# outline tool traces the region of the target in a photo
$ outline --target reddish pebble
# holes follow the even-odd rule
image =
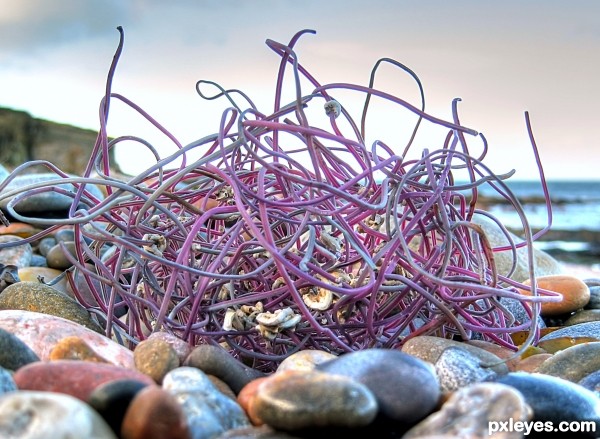
[[[134,379],[143,383],[156,384],[151,378],[141,372],[109,364],[77,360],[37,361],[22,367],[15,372],[13,378],[19,390],[32,390],[58,392],[73,396],[83,401],[87,401],[92,391],[100,385],[114,380],[125,379]]]
[[[561,300],[557,302],[546,302],[541,304],[541,316],[548,316],[566,314],[582,308],[587,305],[590,300],[590,289],[582,280],[573,276],[565,275],[550,275],[546,276],[541,276],[536,278],[538,288],[558,293],[562,296]],[[531,295],[531,292],[526,290],[520,290],[521,294]],[[525,285],[530,285],[529,279],[522,282]]]
[[[253,400],[258,392],[259,386],[269,377],[261,377],[255,379],[251,381],[242,388],[237,397],[237,401],[239,405],[243,408],[253,425],[257,426],[264,425],[263,421],[256,417],[252,417],[252,412],[250,408]]]
[[[187,439],[191,437],[183,410],[175,396],[158,386],[154,385],[140,390],[133,399],[126,412],[121,428],[121,439]]]
[[[180,365],[179,358],[177,354],[170,344],[163,340],[158,338],[147,339],[139,343],[134,350],[134,361],[137,370],[149,376],[154,379],[156,383],[161,384],[164,377],[168,372],[176,368]]]

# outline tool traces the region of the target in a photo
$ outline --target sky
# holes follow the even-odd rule
[[[372,67],[380,57],[390,57],[404,64],[417,74],[424,87],[427,113],[450,121],[452,101],[458,97],[461,123],[484,134],[490,146],[485,162],[496,174],[515,170],[515,179],[538,180],[539,176],[525,124],[524,112],[528,112],[547,179],[600,179],[600,141],[596,132],[600,119],[600,3],[596,0],[555,1],[427,0],[416,1],[296,0],[188,0],[168,2],[156,0],[0,0],[0,106],[27,111],[34,117],[99,130],[99,105],[104,92],[106,78],[119,37],[117,26],[124,28],[125,44],[113,83],[113,91],[133,100],[185,144],[217,131],[226,102],[202,100],[196,92],[196,83],[200,78],[245,91],[264,113],[271,114],[279,57],[264,44],[268,38],[286,44],[298,30],[313,29],[316,35],[304,35],[295,47],[300,61],[320,83],[345,82],[367,85]],[[402,150],[414,121],[409,114],[379,102],[369,115],[368,140],[380,139]],[[175,146],[128,107],[117,102],[111,105],[108,127],[109,136],[136,135],[149,141],[167,156]],[[376,87],[419,106],[418,89],[409,75],[388,65],[377,71]],[[121,168],[134,175],[152,164],[152,157],[142,149],[125,144],[116,151]],[[441,148],[446,130],[426,123],[420,128],[416,150]],[[359,121],[364,95],[346,93],[337,98]]]

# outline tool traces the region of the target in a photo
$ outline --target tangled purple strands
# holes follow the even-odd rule
[[[408,338],[422,334],[468,338],[476,332],[485,339],[516,349],[509,335],[518,330],[530,330],[530,341],[536,334],[537,304],[550,297],[518,294],[518,283],[496,273],[492,249],[481,229],[472,222],[479,185],[490,184],[515,205],[528,232],[527,219],[503,181],[511,175],[496,176],[482,162],[488,147],[483,136],[459,123],[455,99],[452,121],[444,121],[425,113],[423,91],[418,77],[401,63],[382,58],[373,70],[369,87],[343,83],[320,85],[300,63],[293,47],[306,31],[297,33],[287,46],[267,39],[267,46],[281,57],[273,114],[262,114],[243,92],[224,89],[211,81],[198,81],[197,92],[206,99],[225,97],[232,105],[223,113],[218,132],[183,147],[167,130],[127,98],[111,91],[112,80],[124,41],[121,27],[121,39],[108,76],[106,95],[100,106],[100,133],[84,177],[69,177],[48,162],[41,163],[75,186],[72,207],[66,220],[38,220],[49,227],[46,234],[65,224],[72,224],[76,237],[76,256],[66,276],[74,287],[76,275],[83,276],[97,303],[91,303],[74,288],[79,302],[106,324],[106,334],[132,346],[154,330],[166,330],[193,344],[218,343],[254,366],[270,371],[289,354],[304,349],[319,349],[339,353],[372,347],[397,348]],[[378,139],[369,148],[365,143],[365,121],[370,100],[376,97],[394,103],[418,116],[413,135],[401,154]],[[110,101],[117,98],[137,111],[177,145],[177,153],[161,159],[149,143],[132,135],[109,140],[106,133]],[[125,140],[141,143],[156,155],[158,163],[126,182],[110,176],[109,150]],[[373,87],[376,68],[382,61],[397,66],[414,77],[422,96],[421,109]],[[442,149],[424,151],[419,159],[407,160],[407,153],[422,120],[449,129]],[[339,89],[364,94],[365,100],[360,128],[334,96]],[[500,301],[500,297],[519,299],[531,313],[531,321],[518,323]],[[287,105],[280,104],[286,69],[292,69],[296,99]],[[48,184],[32,188],[9,203],[9,211],[19,220],[14,207],[25,194],[59,189]],[[479,138],[485,151],[477,159],[469,154],[466,136]],[[308,112],[319,105],[324,129],[309,121]],[[86,188],[90,183],[104,188],[107,197],[98,200]],[[457,185],[452,173],[459,168],[469,175],[470,182]],[[221,92],[208,98],[200,89],[209,84]],[[305,96],[300,83],[307,80],[315,88]],[[246,110],[232,98],[238,94],[248,105]],[[201,152],[201,157],[188,163],[188,154]],[[41,162],[31,162],[14,171],[19,172]],[[123,319],[114,314],[120,309],[128,310]],[[342,135],[342,125],[350,134]]]

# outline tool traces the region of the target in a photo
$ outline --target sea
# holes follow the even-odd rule
[[[530,226],[533,231],[541,230],[550,224],[550,230],[534,241],[534,246],[550,254],[560,261],[572,264],[587,265],[595,269],[600,269],[600,180],[584,181],[566,181],[560,180],[546,181],[550,198],[550,215],[545,202],[542,184],[538,181],[513,181],[509,179],[504,182],[520,203]],[[486,184],[478,187],[478,193],[482,200],[483,208],[498,219],[512,232],[522,235],[522,221],[515,208],[509,203],[490,185]]]

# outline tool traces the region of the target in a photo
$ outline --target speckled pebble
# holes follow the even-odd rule
[[[35,352],[25,343],[18,337],[9,331],[0,327],[0,367],[2,367],[14,371],[25,365],[39,360],[39,358]]]
[[[72,266],[72,262],[67,255],[75,257],[76,253],[75,244],[72,240],[68,242],[58,243],[50,249],[46,255],[46,259],[48,267],[63,270],[70,268]]]
[[[538,346],[547,351],[552,353],[578,343],[600,341],[600,321],[594,321],[596,322],[581,323],[574,325],[563,327],[550,332],[542,337],[538,342]]]
[[[65,439],[74,438],[117,439],[117,437],[97,412],[83,402],[71,396],[65,394],[43,391],[21,391],[11,392],[0,396],[0,437],[15,439],[35,439],[40,438]]]
[[[18,282],[18,283],[10,285],[0,294],[0,310],[8,310],[6,309],[32,311],[57,316],[70,320],[97,332],[103,333],[102,327],[90,317],[89,312],[78,303],[59,291],[51,287],[41,283],[35,282]]]
[[[134,353],[134,362],[137,370],[149,376],[156,381],[159,385],[167,373],[179,366],[179,358],[177,354],[170,344],[163,340],[158,338],[142,340],[135,348]]]
[[[324,351],[316,350],[302,350],[290,355],[281,362],[277,368],[277,372],[281,372],[287,370],[312,370],[319,364],[337,358],[335,355]]]
[[[441,396],[440,386],[433,365],[418,358],[397,350],[381,349],[365,349],[344,354],[333,360],[318,364],[315,370],[349,377],[363,384],[375,395],[379,408],[380,414],[387,418],[401,423],[410,424],[418,421],[431,413],[437,405]]]
[[[375,418],[378,411],[378,405],[375,397],[366,386],[350,378],[316,371],[296,370],[287,370],[276,373],[260,382],[256,392],[248,407],[251,418],[258,419],[274,428],[289,431],[322,427],[354,428],[369,425]]]
[[[251,368],[240,362],[224,349],[220,347],[211,345],[199,345],[193,349],[185,361],[183,365],[197,368],[208,374],[216,376],[223,381],[237,394],[247,383],[256,378],[265,375],[261,372]]]
[[[57,277],[63,275],[64,271],[46,267],[36,267],[31,266],[18,269],[18,274],[21,281],[26,282],[47,283],[54,282]],[[67,281],[66,276],[63,276],[60,281],[55,282],[51,286],[57,290],[67,294]]]
[[[470,384],[491,379],[498,376],[493,370],[483,367],[480,360],[466,350],[459,347],[452,346],[445,349],[435,363],[435,370],[439,380],[441,388],[443,392],[452,392],[457,390]]]
[[[537,372],[562,378],[569,381],[578,382],[587,375],[600,369],[600,342],[592,342],[579,344],[557,352],[550,358],[540,364],[536,371]]]
[[[180,366],[181,364],[182,366],[184,362],[193,349],[193,347],[187,342],[178,337],[173,334],[163,331],[154,332],[148,336],[148,340],[159,339],[164,341],[169,344],[176,354],[179,359]]]
[[[491,436],[489,432],[491,422],[527,422],[533,417],[532,411],[521,394],[511,386],[495,383],[476,383],[453,393],[440,409],[409,430],[402,438],[407,439],[413,439],[429,437],[440,435],[448,435],[455,438],[477,438],[492,437],[496,439],[519,439],[523,438],[523,433],[510,428],[503,432],[497,431]]]
[[[128,407],[122,422],[120,438],[125,439],[187,439],[193,437],[187,426],[186,415],[182,407],[178,402],[175,396],[158,386],[149,386],[140,390],[135,396]],[[203,432],[198,432],[197,437],[210,438]]]
[[[193,439],[199,439],[212,438],[230,429],[250,425],[248,418],[243,410],[237,402],[222,394],[212,383],[204,372],[194,367],[182,366],[167,373],[163,380],[162,387],[173,395],[181,405],[186,416],[188,428]]]
[[[32,247],[29,243],[25,242],[23,238],[13,235],[0,235],[0,243],[15,242],[23,242],[22,244],[10,247],[0,249],[0,264],[7,265],[14,265],[20,268],[29,266],[33,253]]]

